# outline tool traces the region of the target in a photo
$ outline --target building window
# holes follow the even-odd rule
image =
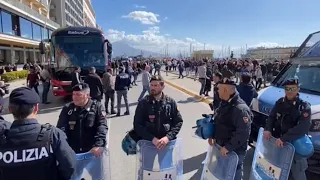
[[[42,35],[42,40],[48,40],[49,38],[48,31],[49,30],[43,27],[41,27]]]
[[[47,30],[49,31],[49,38],[51,39],[52,30],[51,32],[51,30]]]
[[[1,11],[2,19],[2,24],[3,30],[2,32],[6,34],[13,34],[12,25],[12,15],[3,11]]]
[[[19,17],[20,25],[21,36],[25,38],[33,39],[32,38],[32,23],[29,21],[23,18]]]
[[[32,27],[33,31],[33,39],[36,40],[41,41],[41,27],[38,25],[34,23],[32,25],[33,29]]]

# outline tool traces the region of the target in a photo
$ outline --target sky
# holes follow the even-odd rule
[[[92,4],[96,14],[96,22],[100,25],[111,42],[119,41],[123,41],[134,47],[161,53],[168,49],[169,53],[185,52],[189,53],[190,50],[211,49],[223,54],[228,47],[236,53],[244,53],[246,47],[254,47],[299,46],[309,33],[320,31],[320,19],[319,14],[320,0],[307,0],[303,1],[299,0],[92,0]]]

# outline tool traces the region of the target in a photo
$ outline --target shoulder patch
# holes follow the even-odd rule
[[[246,124],[247,122],[248,124],[249,118],[245,116],[244,118],[243,116],[243,120]]]
[[[304,118],[308,118],[309,117],[309,113],[308,112],[304,112],[303,115]]]

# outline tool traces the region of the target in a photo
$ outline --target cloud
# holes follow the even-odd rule
[[[158,20],[159,15],[151,12],[143,11],[134,11],[132,12],[131,12],[127,15],[121,16],[124,18],[128,18],[136,21],[140,21],[143,24],[152,25],[156,24],[160,22],[159,18]]]
[[[164,20],[167,20],[168,18],[169,17],[164,17]]]
[[[141,5],[143,6],[135,4],[135,6],[134,4],[135,8],[142,9],[146,9],[148,7]]]
[[[144,31],[140,34],[126,34],[125,31],[121,31],[112,29],[109,29],[107,33],[107,37],[111,42],[122,41],[126,42],[126,43],[131,45],[136,48],[144,50],[147,50],[155,52],[160,52],[164,53],[164,51],[168,44],[168,52],[172,55],[176,55],[181,52],[179,51],[186,52],[188,55],[190,51],[190,44],[191,46],[191,50],[199,50],[204,48],[204,44],[192,38],[187,37],[183,39],[178,39],[170,37],[166,34],[162,35],[159,27],[153,26]],[[210,44],[206,44],[206,49],[215,49],[219,47]]]

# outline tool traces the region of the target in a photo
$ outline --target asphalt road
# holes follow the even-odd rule
[[[206,141],[194,138],[192,135],[193,130],[190,128],[195,125],[195,121],[200,118],[202,113],[210,113],[210,110],[207,104],[202,103],[187,95],[169,86],[166,86],[164,92],[175,99],[178,104],[178,108],[182,115],[184,122],[182,129],[179,135],[183,140],[183,151],[184,179],[189,180],[199,180],[202,170],[202,162],[205,158],[206,152],[208,146]],[[128,130],[129,131],[132,127],[134,112],[137,104],[137,100],[140,94],[142,86],[134,86],[129,92],[130,115],[117,117],[109,117],[110,123],[110,138],[109,142],[110,154],[111,180],[130,180],[135,179],[137,167],[136,156],[128,156],[121,150],[121,141]],[[49,99],[54,103],[47,105],[41,105],[38,117],[39,123],[50,123],[54,125],[56,124],[61,108],[66,103],[61,99],[50,96]],[[254,149],[249,149],[245,162],[244,179],[247,180],[251,165],[253,153]],[[5,111],[3,116],[7,120],[11,121],[13,120],[12,116]],[[122,105],[121,114],[125,113],[125,107]],[[7,95],[5,98],[6,102],[8,101]]]

